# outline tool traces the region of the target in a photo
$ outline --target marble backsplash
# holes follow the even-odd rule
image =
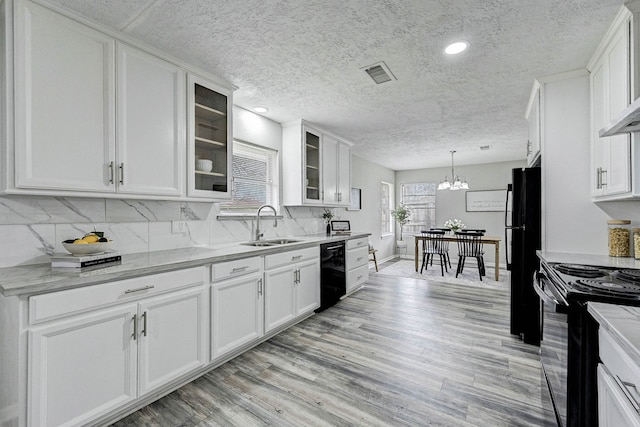
[[[0,203],[0,267],[46,263],[52,253],[66,253],[60,242],[67,239],[79,237],[95,229],[100,231],[113,240],[113,249],[125,254],[181,248],[250,240],[255,230],[256,218],[242,219],[218,219],[219,207],[217,203],[197,202],[156,201],[24,196],[2,196]],[[267,218],[272,213],[267,211],[261,225],[266,238],[316,234],[324,231],[323,208],[287,207],[281,212],[284,218],[278,221],[278,227],[273,228],[273,222]],[[172,233],[172,221],[186,221],[185,233]]]

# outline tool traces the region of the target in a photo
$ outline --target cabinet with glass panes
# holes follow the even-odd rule
[[[229,199],[231,194],[230,182],[232,145],[231,121],[232,107],[231,91],[197,76],[189,75],[189,130],[188,134],[189,156],[189,196],[219,199]]]

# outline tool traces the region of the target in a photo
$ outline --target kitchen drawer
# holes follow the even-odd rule
[[[354,269],[347,272],[347,292],[367,281],[369,276],[368,265],[366,265]]]
[[[265,269],[269,269],[314,258],[319,257],[319,246],[308,248],[265,256]]]
[[[346,260],[346,267],[347,271],[351,270],[358,267],[367,266],[368,264],[368,246],[363,247],[359,247],[347,251]]]
[[[640,366],[637,361],[634,361],[629,355],[612,336],[609,332],[601,327],[599,330],[599,353],[601,361],[607,368],[614,378],[617,377],[622,381],[630,383],[640,388]],[[636,400],[640,401],[640,396],[634,387],[628,387],[629,392],[634,396]]]
[[[29,322],[33,324],[114,304],[123,303],[143,297],[154,295],[168,291],[206,282],[206,266],[192,268],[96,285],[33,296],[29,298]]]
[[[258,257],[253,257],[236,260],[214,264],[211,267],[211,281],[215,282],[233,277],[237,277],[255,272],[260,271],[261,267],[261,257],[257,256]]]
[[[366,238],[358,238],[360,239],[355,239],[347,240],[346,245],[346,249],[348,250],[357,248],[362,247],[366,247],[368,251],[368,239]]]

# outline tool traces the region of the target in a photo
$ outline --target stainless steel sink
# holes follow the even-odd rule
[[[266,241],[267,242],[276,245],[282,245],[287,244],[300,242],[300,240],[286,239],[271,239]]]
[[[272,239],[268,240],[254,241],[242,243],[242,245],[258,247],[265,247],[283,245],[293,243],[300,242],[300,240],[288,239]]]

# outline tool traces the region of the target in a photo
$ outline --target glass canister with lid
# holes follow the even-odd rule
[[[634,258],[636,259],[640,259],[640,228],[634,228],[632,229],[633,235],[633,240]]]
[[[608,242],[609,256],[618,257],[627,257],[631,256],[631,230],[630,226],[631,222],[630,220],[608,220]]]

